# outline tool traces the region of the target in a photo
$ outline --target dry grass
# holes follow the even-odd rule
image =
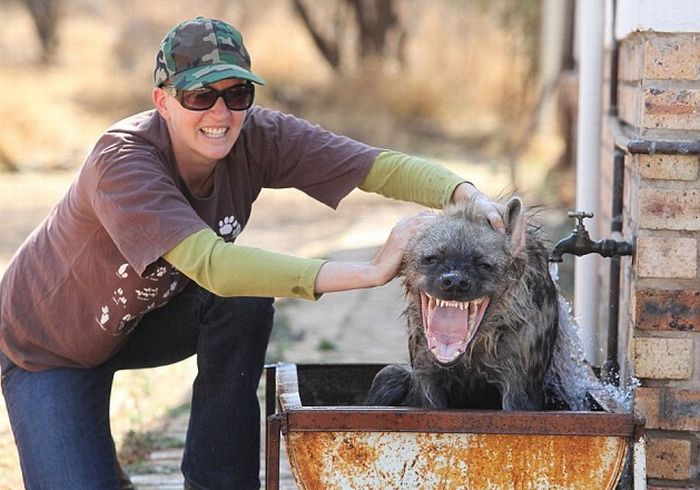
[[[379,145],[435,158],[468,176],[492,195],[508,188],[503,152],[511,135],[518,133],[531,106],[532,94],[527,81],[529,66],[524,47],[526,40],[501,29],[498,21],[469,3],[444,0],[407,3],[408,63],[405,71],[377,70],[371,67],[338,78],[322,61],[305,30],[291,12],[289,2],[270,0],[204,0],[195,3],[183,0],[143,2],[136,0],[92,2],[69,0],[60,32],[61,43],[55,64],[47,67],[36,64],[40,56],[30,19],[17,1],[2,2],[3,27],[0,34],[0,146],[26,173],[11,181],[16,188],[2,190],[0,208],[9,225],[0,234],[0,272],[16,247],[58,197],[98,136],[116,119],[150,107],[151,68],[156,44],[171,25],[198,14],[224,18],[243,28],[255,68],[269,83],[259,94],[259,103],[296,113],[333,130]],[[190,361],[172,366],[117,374],[112,405],[113,428],[118,444],[132,431],[147,433],[171,409],[186,400],[194,369]],[[558,142],[545,141],[531,146],[519,164],[525,168],[519,189],[540,202],[547,202],[547,195],[540,193],[542,179],[558,149]],[[21,488],[18,464],[4,408],[0,402],[0,490]],[[44,178],[30,170],[69,169]],[[484,164],[465,167],[476,155]],[[283,243],[277,237],[270,243]]]

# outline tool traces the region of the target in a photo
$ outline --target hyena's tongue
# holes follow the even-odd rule
[[[448,363],[454,360],[463,353],[476,332],[481,321],[488,302],[488,298],[483,298],[467,302],[441,301],[422,294],[422,301],[423,321],[429,349],[440,363]]]

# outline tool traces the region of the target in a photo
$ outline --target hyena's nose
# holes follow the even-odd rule
[[[469,282],[462,274],[451,272],[442,274],[439,278],[439,287],[441,291],[448,293],[465,293],[469,288]]]

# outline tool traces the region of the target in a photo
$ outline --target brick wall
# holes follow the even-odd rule
[[[626,370],[638,378],[642,384],[635,394],[635,411],[647,419],[647,475],[650,489],[681,488],[700,488],[700,156],[627,155],[625,165],[625,237],[636,236],[636,256],[623,262],[623,292],[620,327],[624,344],[620,346]],[[618,96],[620,119],[630,126],[631,134],[642,139],[700,141],[700,34],[670,34],[650,32],[630,34],[620,45]],[[613,163],[603,155],[602,168]]]

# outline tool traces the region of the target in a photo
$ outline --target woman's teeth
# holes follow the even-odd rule
[[[214,138],[220,138],[225,136],[228,130],[227,128],[201,128],[201,130],[207,137]]]

